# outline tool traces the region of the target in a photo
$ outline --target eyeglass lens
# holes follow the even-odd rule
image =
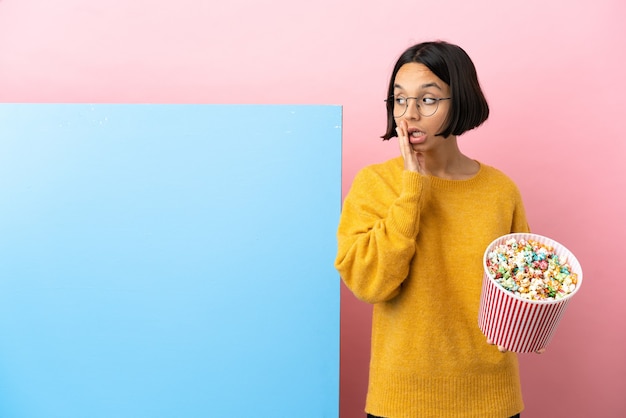
[[[433,103],[426,103],[418,98],[400,98],[401,100],[395,97],[394,102],[393,112],[395,118],[401,117],[405,114],[410,104],[411,99],[415,100],[415,105],[420,115],[425,117],[432,116],[436,112],[438,108],[439,100],[434,100]]]

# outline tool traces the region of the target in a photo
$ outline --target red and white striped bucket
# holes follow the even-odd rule
[[[528,233],[514,233],[497,238],[487,247],[483,258],[484,274],[478,322],[481,330],[485,336],[495,344],[503,347],[510,351],[520,353],[532,352],[545,348],[550,341],[571,298],[577,293],[582,283],[582,270],[578,261],[570,251],[559,243],[551,239],[540,235]],[[557,300],[530,300],[524,299],[505,289],[489,276],[486,263],[487,255],[497,246],[513,238],[517,240],[533,240],[545,245],[551,246],[560,259],[567,261],[571,268],[572,272],[578,274],[578,280],[575,290],[561,299]]]

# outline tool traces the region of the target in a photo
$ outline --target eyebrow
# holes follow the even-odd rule
[[[442,90],[440,86],[436,83],[435,82],[431,82],[431,83],[422,84],[420,87],[420,89],[426,89],[432,87],[434,87],[440,90]],[[404,90],[404,89],[401,85],[397,84],[394,84],[394,89],[400,89]]]

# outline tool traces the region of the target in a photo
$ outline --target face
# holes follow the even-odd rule
[[[396,75],[394,82],[394,96],[396,100],[394,104],[394,113],[398,114],[402,112],[401,98],[410,98],[406,102],[406,112],[401,116],[395,118],[396,124],[400,127],[404,126],[409,136],[409,140],[415,150],[423,148],[429,144],[433,145],[445,138],[435,135],[440,132],[448,114],[450,107],[450,93],[450,87],[424,65],[417,63],[407,63],[400,68]],[[423,114],[429,114],[432,110],[437,109],[431,116],[424,116],[417,110],[416,101],[421,105]],[[396,101],[400,98],[400,104]],[[442,98],[447,100],[436,100]]]

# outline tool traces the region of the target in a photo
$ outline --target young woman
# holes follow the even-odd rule
[[[398,418],[447,417],[507,418],[519,413],[523,406],[516,355],[489,344],[478,327],[478,311],[483,273],[482,258],[485,249],[492,240],[504,234],[529,231],[521,196],[515,184],[503,172],[465,156],[458,147],[457,136],[482,124],[488,117],[489,109],[479,84],[474,65],[464,50],[455,45],[440,41],[421,43],[406,50],[397,61],[391,77],[386,101],[388,117],[385,141],[397,135],[401,156],[363,169],[358,173],[344,202],[338,230],[338,252],[335,264],[344,282],[359,299],[374,304],[368,393],[365,410],[370,417]]]

